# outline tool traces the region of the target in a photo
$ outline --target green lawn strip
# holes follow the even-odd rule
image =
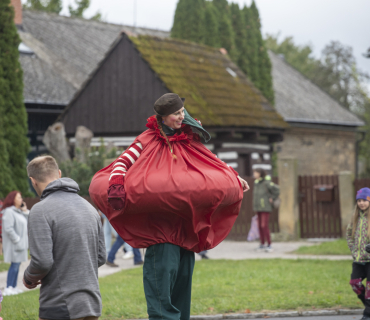
[[[0,272],[7,271],[8,271],[8,270],[10,266],[10,264],[8,263],[0,262]]]
[[[263,310],[303,310],[339,307],[346,308],[362,308],[348,283],[351,271],[351,261],[305,260],[288,260],[272,259],[270,260],[245,260],[241,261],[219,260],[200,261],[196,263],[193,280],[192,315],[228,313],[242,313],[248,309],[252,312],[257,312]],[[103,311],[102,320],[146,318],[147,314],[142,279],[142,268],[120,272],[100,279],[100,285],[103,301]],[[38,314],[38,290],[15,296],[4,297],[3,308],[1,315],[4,319],[36,319]]]
[[[9,269],[10,265],[11,264],[5,263],[3,261],[3,256],[1,253],[0,258],[0,272],[7,271]]]
[[[299,254],[322,255],[351,255],[351,253],[347,245],[347,241],[344,239],[340,239],[333,241],[329,242],[325,242],[317,245],[311,246],[303,246],[291,253]]]

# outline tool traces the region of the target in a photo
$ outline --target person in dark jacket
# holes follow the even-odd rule
[[[260,247],[257,249],[260,251],[272,252],[271,241],[269,226],[269,222],[270,214],[273,209],[273,201],[279,197],[280,191],[279,186],[273,183],[270,176],[266,175],[266,172],[260,168],[256,168],[253,173],[255,180],[253,192],[253,210],[257,213],[258,217],[258,223],[260,235]],[[265,246],[265,242],[267,242],[267,246]]]
[[[79,188],[76,182],[68,178],[61,178],[61,173],[54,158],[50,156],[36,157],[28,164],[27,171],[33,186],[42,200],[33,206],[30,212],[29,223],[29,241],[31,260],[29,267],[25,270],[23,282],[27,288],[32,289],[41,283],[39,316],[41,320],[58,319],[96,320],[101,315],[102,304],[98,280],[98,268],[104,264],[106,260],[104,237],[100,216],[95,208],[87,201],[78,195]]]

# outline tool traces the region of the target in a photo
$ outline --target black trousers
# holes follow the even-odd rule
[[[370,263],[367,263],[364,265],[354,262],[352,266],[352,271],[350,284],[353,290],[357,295],[359,299],[363,302],[364,306],[365,306],[364,315],[370,317]],[[361,283],[365,278],[367,279],[366,287]]]

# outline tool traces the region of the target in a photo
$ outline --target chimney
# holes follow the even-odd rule
[[[22,24],[22,7],[21,0],[11,0],[11,4],[14,8],[15,13],[14,20],[14,21],[17,26],[21,26]]]

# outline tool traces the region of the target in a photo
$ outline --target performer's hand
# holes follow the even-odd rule
[[[250,190],[250,188],[247,182],[248,181],[246,181],[239,176],[236,178],[238,178],[242,186],[243,190],[243,192],[248,192],[246,191]]]
[[[111,207],[115,210],[121,210],[125,207],[124,206],[126,195],[124,188],[124,186],[119,184],[115,184],[115,185],[110,186],[108,190],[108,201]]]

